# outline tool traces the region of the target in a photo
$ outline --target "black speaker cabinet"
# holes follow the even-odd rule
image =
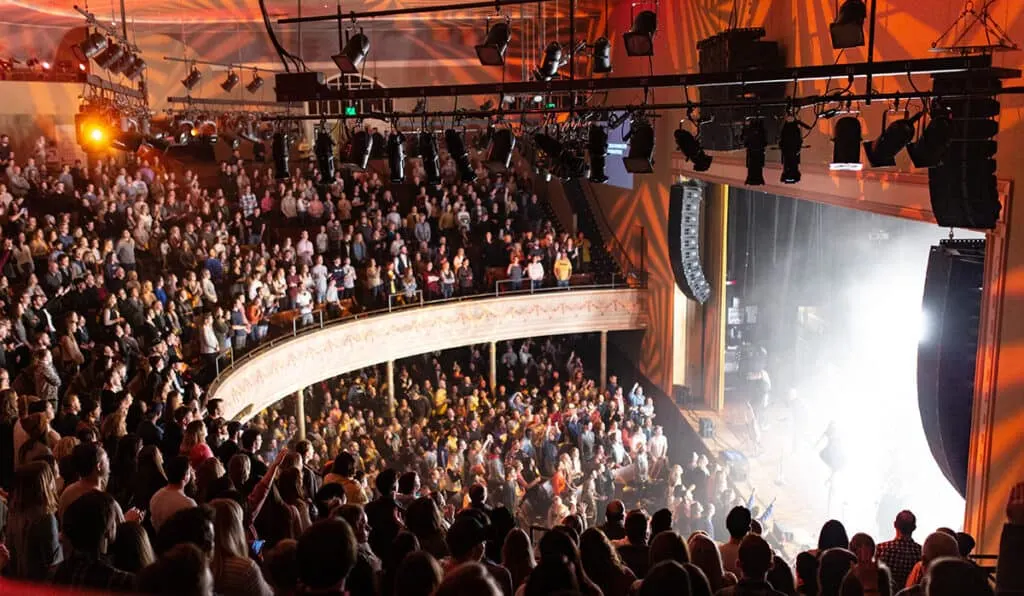
[[[670,191],[668,234],[671,264],[677,285],[688,298],[702,304],[710,298],[711,288],[704,275],[699,251],[700,245],[701,206],[704,196],[704,187],[696,181],[684,184],[674,184]]]
[[[699,434],[701,438],[708,439],[714,438],[714,422],[711,418],[701,417],[699,420]]]

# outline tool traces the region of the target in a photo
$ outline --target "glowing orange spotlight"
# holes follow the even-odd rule
[[[190,135],[194,137],[198,136],[199,135],[199,131],[198,128],[193,127],[190,131]]]
[[[97,126],[90,129],[88,135],[90,140],[94,142],[99,143],[103,141],[105,137],[105,133],[103,129]]]

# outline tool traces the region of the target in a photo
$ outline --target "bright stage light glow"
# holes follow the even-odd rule
[[[89,138],[94,142],[98,143],[103,141],[105,136],[103,129],[99,127],[93,127],[89,132]]]

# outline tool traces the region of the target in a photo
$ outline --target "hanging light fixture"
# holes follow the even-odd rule
[[[374,147],[374,140],[372,135],[365,130],[360,130],[353,133],[350,137],[350,145],[349,154],[347,162],[352,165],[360,169],[365,170],[367,166]]]
[[[510,164],[516,144],[516,138],[512,130],[508,128],[496,128],[490,135],[489,149],[487,159],[487,164],[490,169],[500,171],[507,170]]]
[[[862,129],[860,121],[856,118],[851,116],[846,116],[836,122],[833,141],[834,141],[833,158],[829,168],[834,171],[858,171],[862,169],[863,165],[860,160],[860,156],[862,137]]]
[[[929,121],[918,140],[909,144],[907,150],[915,167],[922,168],[932,168],[941,165],[951,141],[951,125],[948,112],[934,104],[929,112]]]
[[[446,147],[453,160],[455,161],[456,169],[460,178],[463,182],[470,183],[474,182],[477,177],[471,163],[470,159],[462,134],[456,130],[451,128],[444,131],[444,135]]]
[[[405,139],[401,132],[397,131],[393,131],[389,136],[387,140],[387,156],[390,173],[390,180],[394,183],[400,183],[404,181],[405,165]]]
[[[589,163],[590,169],[588,178],[591,182],[598,183],[604,183],[609,179],[606,173],[606,163],[609,145],[608,134],[606,130],[601,126],[597,124],[592,124],[589,129],[588,142]]]
[[[332,59],[338,67],[341,73],[346,74],[357,74],[366,58],[370,49],[370,41],[361,28],[359,32],[349,38],[341,53],[332,56]]]
[[[674,135],[677,147],[682,154],[693,164],[694,171],[701,172],[706,171],[710,168],[713,158],[706,154],[699,140],[686,129],[680,127],[675,131]]]
[[[108,44],[107,38],[97,30],[86,36],[86,39],[79,43],[78,46],[85,58],[89,59],[94,57],[107,48]]]
[[[830,26],[830,36],[833,49],[846,49],[865,45],[863,26],[867,15],[866,5],[863,0],[845,0],[838,12],[835,20]]]
[[[654,11],[646,10],[635,14],[631,30],[623,35],[623,39],[627,55],[633,57],[654,55],[654,45],[653,41],[657,28],[657,16]]]
[[[623,157],[623,165],[628,172],[635,174],[653,173],[655,141],[655,135],[654,128],[646,118],[641,115],[633,117],[629,134],[629,142],[627,155]]]
[[[488,66],[500,66],[505,64],[505,57],[512,35],[508,19],[507,18],[491,26],[488,30],[484,41],[479,45],[475,46],[476,52],[481,65]]]
[[[125,52],[124,48],[120,45],[109,40],[107,47],[97,55],[95,57],[96,63],[102,68],[107,69],[117,61],[121,59]]]
[[[534,71],[534,76],[537,81],[548,81],[557,76],[558,70],[563,63],[562,58],[562,46],[557,41],[553,41],[546,48],[541,66]]]
[[[222,89],[226,92],[230,92],[236,87],[240,80],[238,74],[234,70],[230,70],[225,80],[220,85]]]
[[[759,118],[749,120],[743,129],[743,136],[746,153],[746,161],[747,173],[745,184],[753,186],[765,184],[763,169],[765,165],[765,154],[767,145],[766,138],[766,133],[763,120]]]
[[[803,141],[803,135],[799,123],[795,120],[789,120],[784,123],[780,132],[779,147],[781,154],[782,171],[780,181],[785,184],[795,184],[801,180],[801,173],[799,168]]]
[[[200,71],[193,65],[189,73],[181,82],[186,89],[190,91],[198,84],[202,77]]]
[[[262,78],[259,76],[258,71],[254,70],[252,78],[249,83],[246,84],[246,89],[249,93],[253,94],[257,91],[262,87],[264,82]]]
[[[325,182],[334,179],[334,147],[335,143],[326,125],[322,123],[321,128],[317,133],[314,145],[314,151],[317,162],[317,166],[320,172],[320,181]]]
[[[867,141],[863,143],[865,155],[872,168],[896,166],[895,156],[913,140],[915,132],[915,124],[924,112],[920,112],[914,116],[897,120],[886,126],[877,140],[873,141]]]
[[[611,55],[611,44],[607,37],[602,37],[594,42],[592,50],[592,74],[605,74],[612,72]]]
[[[438,146],[436,137],[431,132],[424,130],[419,134],[418,143],[418,147],[421,157],[427,181],[429,184],[438,185],[441,181]]]
[[[144,60],[138,56],[133,56],[128,65],[123,72],[124,76],[130,80],[134,80],[141,76],[142,72],[146,67]]]

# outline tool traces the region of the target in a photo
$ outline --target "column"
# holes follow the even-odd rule
[[[491,389],[492,391],[496,392],[497,388],[497,345],[495,341],[491,341],[489,344],[489,377]]]
[[[607,344],[608,334],[607,330],[602,330],[600,334],[600,391],[603,393],[606,389],[608,377],[607,362]]]
[[[296,406],[296,418],[298,426],[297,433],[298,440],[306,440],[306,422],[303,390],[301,389],[295,392]]]
[[[394,360],[389,360],[386,364],[386,375],[387,397],[387,408],[389,412],[394,412],[395,408],[395,385]]]
[[[724,406],[724,363],[727,301],[726,294],[728,211],[729,186],[724,184],[715,184],[707,186],[705,194],[701,249],[704,273],[711,288],[711,298],[703,305],[702,320],[703,347],[701,356],[703,362],[702,391],[704,407],[720,412]]]

